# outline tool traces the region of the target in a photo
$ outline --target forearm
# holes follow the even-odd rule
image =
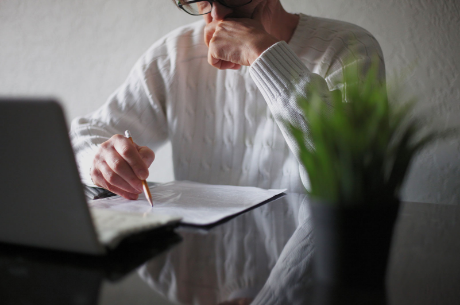
[[[167,137],[167,129],[166,120],[161,102],[156,98],[157,94],[150,92],[143,76],[139,77],[139,69],[134,68],[130,75],[123,85],[113,94],[103,106],[96,111],[88,115],[74,119],[71,128],[71,138],[80,172],[83,183],[89,185],[93,185],[90,176],[90,170],[95,155],[101,144],[116,134],[123,134],[128,128],[135,137],[138,144],[148,146],[152,151],[166,141]]]
[[[318,75],[313,73],[309,70],[289,47],[285,42],[279,42],[270,48],[259,57],[252,65],[250,71],[252,77],[265,99],[271,112],[279,127],[288,145],[297,158],[299,149],[294,139],[288,131],[287,122],[301,128],[304,134],[308,135],[308,126],[297,102],[299,97],[303,97],[308,99],[307,85],[313,82],[319,86],[326,96],[329,91],[326,81]],[[308,181],[303,176],[302,179],[305,187],[308,187]]]

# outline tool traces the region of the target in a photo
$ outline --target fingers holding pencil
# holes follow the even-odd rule
[[[148,177],[148,169],[155,157],[153,151],[144,146],[139,146],[130,139],[120,135],[115,135],[101,144],[93,161],[93,165],[91,171],[91,178],[95,184],[131,200],[137,199],[139,193],[145,192],[144,188],[143,180]]]
[[[153,207],[153,203],[152,196],[149,189],[148,185],[145,179],[148,177],[148,169],[145,173],[143,169],[136,171],[140,174],[145,177],[142,181],[143,188],[146,198],[149,202],[152,207]],[[125,137],[131,140],[132,143],[136,145],[128,129],[125,132]]]

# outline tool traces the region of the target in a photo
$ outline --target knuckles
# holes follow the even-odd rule
[[[124,144],[117,150],[120,155],[125,158],[130,158],[128,157],[132,156],[132,151],[133,147],[131,145],[125,144]]]
[[[93,169],[91,175],[93,183],[98,186],[105,188],[107,188],[107,186],[103,178],[102,179],[102,174],[97,170]]]
[[[114,135],[108,140],[100,144],[99,148],[96,153],[93,160],[93,165],[91,169],[90,174],[95,184],[114,192],[113,187],[117,186],[120,182],[120,177],[128,182],[131,186],[135,186],[139,185],[140,181],[136,175],[124,173],[129,166],[135,173],[140,171],[147,170],[155,158],[154,152],[149,148],[145,146],[139,147],[135,147],[131,140],[121,135]]]
[[[155,155],[154,152],[147,147],[145,146],[143,146],[139,148],[139,153],[146,166],[149,167],[154,160],[155,159]]]
[[[112,144],[109,139],[108,141],[106,141],[101,144],[100,145],[99,151],[100,150],[107,150],[112,147],[114,146]]]
[[[140,180],[136,177],[129,177],[131,178],[127,178],[127,182],[132,186],[135,186],[139,184]]]
[[[123,141],[128,140],[125,136],[118,134],[114,134],[116,135],[113,135],[109,141],[112,139],[116,141]]]
[[[119,158],[114,158],[116,159],[112,160],[112,168],[115,172],[119,172],[123,169],[124,165],[124,160],[123,160]]]
[[[105,179],[109,184],[114,185],[117,183],[117,175],[113,172],[110,171],[106,173],[105,178]]]

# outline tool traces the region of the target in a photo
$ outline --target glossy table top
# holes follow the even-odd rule
[[[306,196],[298,194],[288,194],[210,228],[189,227],[183,226],[177,228],[174,233],[149,233],[129,240],[109,256],[98,258],[73,254],[0,244],[0,304],[250,304],[313,304],[316,287],[312,278],[312,263],[314,244],[309,205]],[[398,221],[396,226],[387,279],[387,304],[460,304],[460,206],[413,203],[404,203],[401,207]],[[345,299],[368,300],[368,304],[378,304],[383,298],[379,292],[360,291],[342,293]]]

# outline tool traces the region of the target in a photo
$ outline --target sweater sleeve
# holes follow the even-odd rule
[[[250,71],[251,76],[264,97],[272,114],[284,137],[289,147],[299,161],[299,148],[294,138],[290,135],[284,122],[288,122],[301,128],[306,137],[306,141],[312,145],[308,138],[309,131],[307,123],[297,102],[298,97],[301,96],[308,100],[310,94],[306,90],[308,84],[313,83],[318,87],[318,92],[323,93],[323,99],[327,104],[330,90],[343,90],[344,86],[342,80],[342,60],[347,57],[343,54],[330,64],[329,76],[323,77],[310,71],[307,67],[286,42],[282,41],[275,44],[262,53],[251,66]],[[361,54],[355,54],[354,61],[349,63],[351,65],[357,65],[360,71],[365,72],[371,63],[373,55],[367,50]],[[305,188],[309,189],[310,186],[308,177],[304,168],[299,165],[302,182]],[[382,61],[382,70],[379,74],[384,80],[384,66]],[[339,66],[340,68],[331,68]]]
[[[106,141],[115,134],[124,134],[125,129],[130,131],[138,145],[147,146],[154,151],[167,140],[168,132],[166,121],[164,101],[165,97],[164,75],[159,71],[166,71],[165,66],[158,70],[158,62],[149,62],[145,58],[141,58],[131,71],[127,79],[122,85],[108,100],[103,106],[96,111],[88,115],[76,118],[72,121],[70,134],[82,182],[87,185],[94,186],[90,176],[90,171],[94,157],[101,143]]]

